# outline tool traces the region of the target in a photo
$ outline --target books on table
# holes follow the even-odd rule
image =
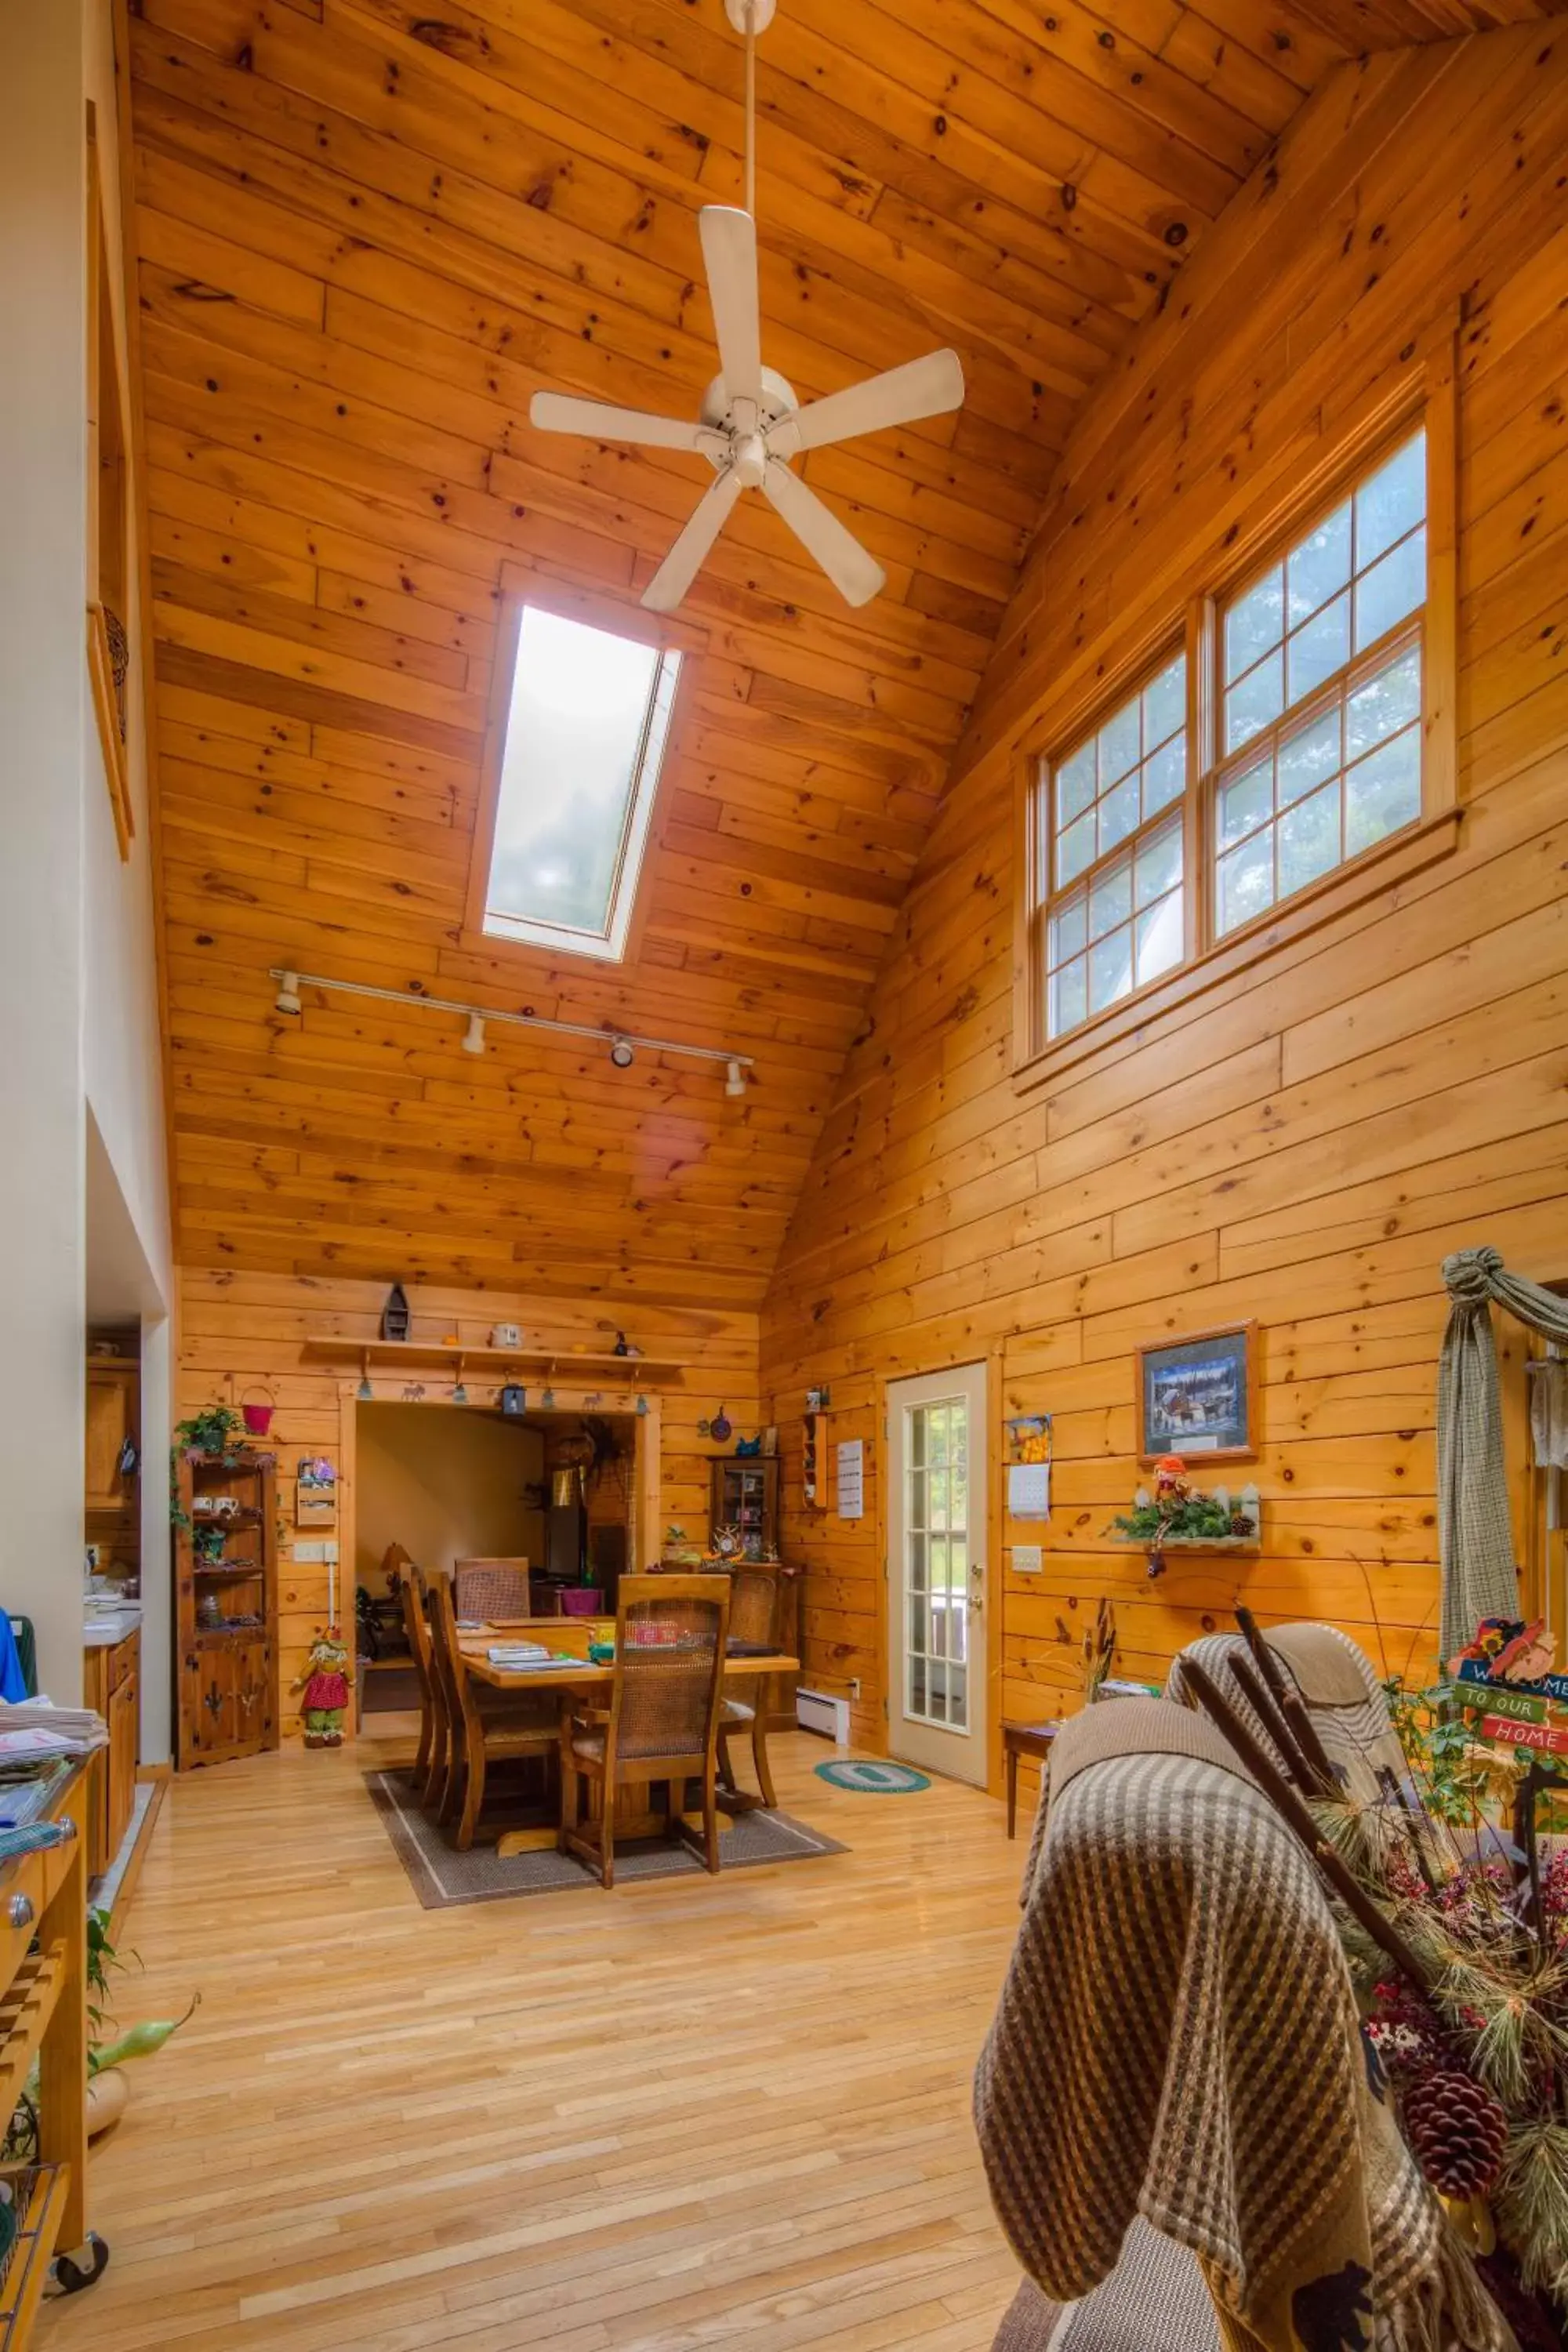
[[[509,1671],[529,1671],[574,1667],[582,1670],[584,1662],[580,1658],[554,1654],[540,1643],[529,1642],[493,1643],[487,1649],[487,1659],[491,1665]]]

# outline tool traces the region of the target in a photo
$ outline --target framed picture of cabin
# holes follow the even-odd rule
[[[1138,1459],[1146,1465],[1168,1454],[1211,1461],[1251,1460],[1258,1453],[1258,1353],[1256,1323],[1250,1321],[1137,1349]]]

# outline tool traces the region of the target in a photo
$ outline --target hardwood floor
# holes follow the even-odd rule
[[[1006,1845],[1000,1804],[951,1783],[909,1798],[853,1797],[814,1779],[826,1746],[798,1735],[773,1743],[781,1802],[851,1847],[842,1857],[724,1877],[422,1912],[372,1810],[352,1758],[287,1751],[177,1780],[165,1805],[127,1930],[146,1968],[127,1988],[124,2017],[176,2013],[199,1986],[204,2004],[184,2033],[136,2074],[129,2116],[93,2161],[91,2214],[113,2249],[109,2274],[86,2299],[50,2307],[39,2339],[53,2352],[345,2352],[453,2346],[464,2352],[686,2352],[756,2344],[771,2352],[984,2352],[1017,2273],[992,2218],[969,2120],[970,2077],[1012,1944],[1023,1843]]]

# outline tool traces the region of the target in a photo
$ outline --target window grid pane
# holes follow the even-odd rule
[[[958,1729],[968,1727],[966,1675],[969,1602],[967,1526],[967,1407],[961,1399],[908,1409],[904,1601],[906,1633],[906,1715]]]
[[[1184,949],[1184,800],[1186,783],[1186,656],[1184,649],[1104,720],[1096,732],[1057,764],[1051,777],[1048,872],[1054,872],[1055,893],[1043,930],[1047,1034],[1058,1037],[1180,961]]]
[[[1261,747],[1254,746],[1219,778],[1215,797],[1215,932],[1222,938],[1420,817],[1421,645],[1402,647],[1371,675],[1342,680],[1334,705],[1295,728],[1282,727]]]
[[[1426,593],[1425,430],[1418,431],[1233,600],[1223,617],[1222,754],[1228,759],[1327,683],[1337,670],[1421,608]]]

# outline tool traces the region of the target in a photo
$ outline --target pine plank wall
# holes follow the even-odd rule
[[[1245,1596],[1264,1618],[1326,1614],[1396,1665],[1430,1661],[1436,1594],[1432,1399],[1446,1251],[1486,1239],[1529,1275],[1567,1276],[1568,1058],[1563,878],[1568,845],[1568,237],[1562,157],[1568,152],[1568,41],[1524,26],[1483,40],[1381,56],[1335,70],[1215,227],[1089,410],[998,640],[947,797],[821,1135],[760,1319],[739,1309],[637,1308],[641,1345],[689,1360],[663,1423],[664,1515],[705,1524],[706,1471],[695,1423],[722,1400],[742,1429],[767,1412],[784,1434],[786,1550],[807,1566],[806,1670],[828,1689],[859,1682],[856,1738],[873,1749],[885,1740],[882,1414],[887,1379],[984,1357],[991,1363],[994,1476],[1005,1412],[1055,1414],[1056,1506],[1042,1577],[1015,1577],[995,1532],[990,1621],[999,1675],[992,1717],[1052,1714],[1079,1682],[1078,1636],[1100,1594],[1116,1601],[1121,1670],[1157,1675],[1173,1650]],[[1012,1082],[1015,743],[1048,687],[1099,664],[1200,587],[1250,495],[1331,448],[1343,419],[1448,318],[1457,325],[1459,375],[1459,851],[1336,919],[1071,1084],[1019,1094]],[[1262,1557],[1173,1569],[1158,1586],[1102,1533],[1133,1487],[1133,1349],[1140,1341],[1252,1316],[1263,1326]],[[344,1444],[337,1371],[301,1357],[308,1328],[373,1333],[385,1284],[238,1265],[186,1269],[182,1292],[179,1411],[269,1381],[280,1462]],[[421,1287],[415,1316],[477,1339],[499,1318],[569,1344],[599,1344],[615,1304]],[[807,1385],[831,1384],[829,1437],[867,1440],[868,1517],[853,1526],[800,1506],[801,1416]],[[283,1549],[283,1699],[327,1602],[325,1571],[294,1565]]]
[[[388,1285],[356,1279],[186,1267],[182,1276],[176,1413],[184,1417],[215,1398],[234,1403],[270,1394],[277,1409],[268,1441],[277,1454],[279,1520],[279,1720],[285,1738],[299,1730],[298,1698],[292,1689],[315,1630],[327,1621],[330,1579],[326,1566],[293,1559],[295,1472],[300,1455],[322,1453],[338,1464],[342,1483],[337,1528],[300,1530],[306,1542],[334,1536],[350,1581],[338,1590],[353,1597],[353,1405],[341,1391],[357,1381],[359,1367],[350,1351],[341,1362],[306,1354],[307,1339],[340,1334],[350,1342],[375,1339]],[[756,1424],[757,1323],[754,1314],[638,1307],[628,1324],[644,1353],[681,1362],[679,1381],[647,1388],[658,1401],[663,1516],[701,1535],[707,1528],[709,1478],[697,1423],[724,1403],[737,1428],[749,1433]],[[409,1285],[413,1337],[436,1343],[453,1331],[468,1345],[483,1346],[494,1322],[516,1322],[528,1347],[600,1350],[615,1343],[604,1302],[580,1307],[555,1297]],[[450,1408],[451,1373],[426,1369],[414,1375],[433,1409]],[[402,1400],[405,1381],[372,1365],[373,1387],[383,1402]],[[496,1383],[468,1373],[466,1386],[474,1405],[494,1403]],[[555,1376],[562,1404],[568,1402],[568,1380]],[[604,1411],[617,1402],[605,1381]]]
[[[978,712],[816,1159],[763,1315],[763,1390],[788,1436],[788,1549],[809,1564],[807,1666],[837,1690],[858,1676],[858,1738],[883,1738],[882,1411],[886,1379],[984,1357],[993,1363],[993,1485],[1004,1412],[1055,1414],[1056,1489],[1043,1576],[998,1575],[994,1520],[991,1632],[999,1647],[1001,1715],[1040,1720],[1079,1685],[1080,1632],[1101,1594],[1115,1601],[1121,1671],[1157,1676],[1173,1650],[1247,1599],[1264,1619],[1327,1615],[1397,1666],[1431,1662],[1436,1599],[1433,1398],[1446,1252],[1486,1240],[1532,1276],[1568,1275],[1568,994],[1563,877],[1568,847],[1568,42],[1520,32],[1347,67],[1331,78],[1216,229],[1086,421],[994,655]],[[1201,591],[1249,496],[1331,448],[1342,416],[1409,365],[1418,339],[1451,316],[1459,330],[1458,759],[1463,819],[1458,852],[1331,922],[1069,1084],[1019,1095],[1010,1078],[1015,894],[1013,744],[1043,694]],[[1262,1324],[1262,1557],[1173,1567],[1158,1585],[1103,1532],[1136,1485],[1133,1349],[1142,1341],[1251,1317]],[[831,1385],[830,1438],[864,1437],[873,1502],[857,1526],[798,1508],[799,1416],[808,1383]]]

